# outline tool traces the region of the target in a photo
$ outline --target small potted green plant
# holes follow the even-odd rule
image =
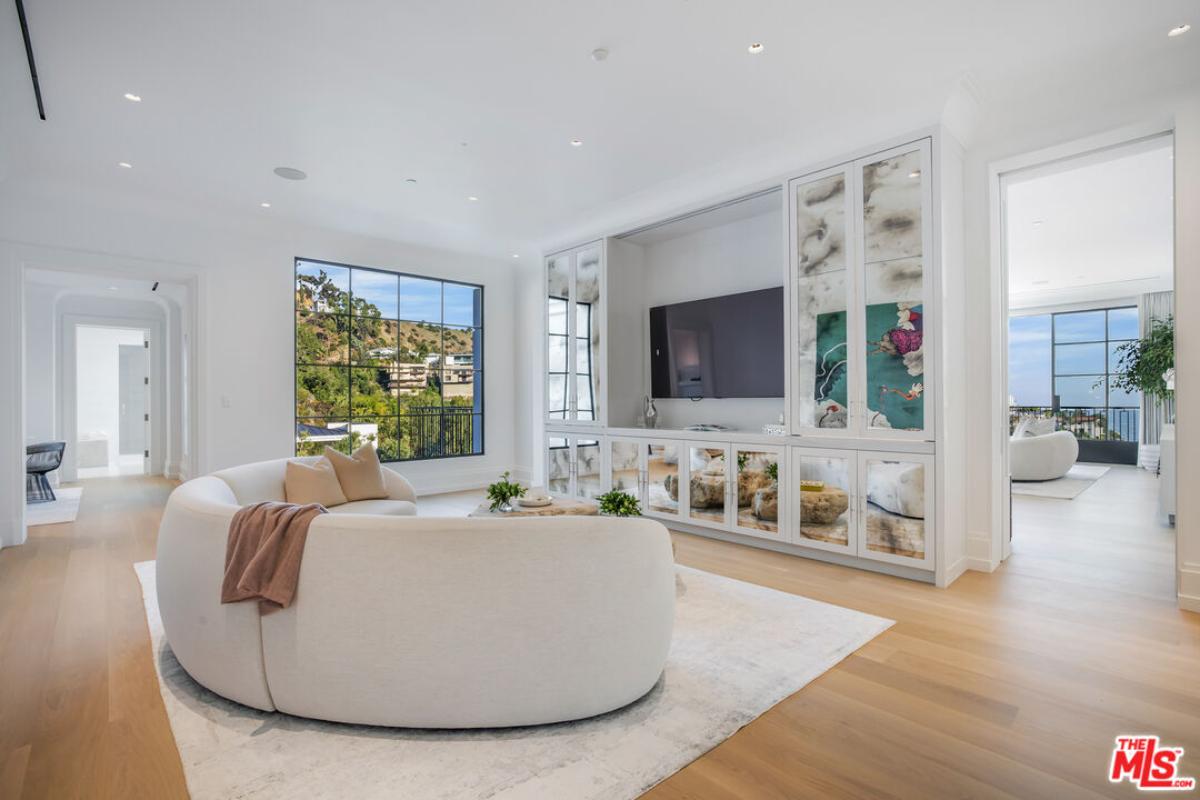
[[[504,471],[497,482],[490,484],[487,488],[487,497],[491,502],[490,511],[499,511],[504,513],[511,512],[513,508],[511,501],[524,495],[527,489],[516,482],[510,481],[510,471]]]
[[[611,516],[624,517],[641,516],[640,502],[632,495],[619,490],[613,490],[597,497],[601,514]]]

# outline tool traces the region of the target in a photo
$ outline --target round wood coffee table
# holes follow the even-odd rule
[[[512,511],[508,512],[491,511],[489,502],[485,501],[469,514],[470,517],[491,517],[496,518],[519,517],[560,516],[568,515],[589,516],[598,514],[598,506],[594,501],[560,498],[555,498],[550,505],[538,507],[524,507],[514,502]]]

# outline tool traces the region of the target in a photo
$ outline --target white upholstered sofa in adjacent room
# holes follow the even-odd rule
[[[182,484],[169,498],[158,537],[157,593],[166,638],[181,665],[198,682],[218,694],[254,708],[340,722],[424,728],[504,727],[578,719],[612,710],[640,698],[656,684],[665,664],[674,622],[674,570],[669,534],[659,522],[598,516],[496,519],[423,518],[413,515],[415,498],[407,480],[385,468],[389,493],[390,513],[361,513],[347,506],[313,520],[306,543],[295,602],[289,607],[261,617],[257,602],[219,603],[228,526],[240,504],[283,499],[286,458],[229,469]]]

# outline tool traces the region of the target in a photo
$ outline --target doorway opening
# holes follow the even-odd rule
[[[76,431],[77,475],[80,479],[148,474],[150,470],[151,438],[150,413],[151,406],[150,329],[78,324],[76,328]]]
[[[1120,589],[1174,598],[1174,423],[1173,380],[1174,258],[1173,137],[1170,133],[1143,137],[999,173],[1006,360],[1002,390],[1007,412],[1003,421],[1007,466],[1009,527],[1003,555],[1020,554],[1009,567],[1031,572],[1064,571]]]

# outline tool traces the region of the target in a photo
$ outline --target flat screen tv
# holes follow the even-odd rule
[[[651,389],[653,398],[771,398],[784,396],[784,287],[766,289],[650,308]]]

